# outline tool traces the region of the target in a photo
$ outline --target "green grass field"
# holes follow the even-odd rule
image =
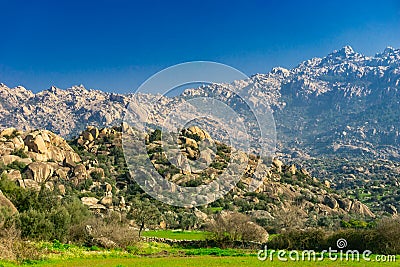
[[[387,263],[367,262],[363,261],[359,262],[333,262],[327,259],[321,262],[300,262],[260,261],[254,256],[241,256],[235,257],[229,256],[225,257],[211,256],[193,256],[189,257],[148,257],[126,258],[112,258],[76,259],[45,261],[33,266],[47,266],[62,267],[66,266],[83,267],[87,267],[91,266],[96,267],[131,267],[135,266],[174,267],[195,266],[200,267],[205,266],[218,267],[231,266],[229,267],[244,266],[254,267],[267,266],[285,267],[316,266],[325,267],[348,266],[360,267],[391,266],[398,266],[400,263]],[[5,267],[13,266],[15,265],[2,265]]]
[[[155,242],[142,242],[125,250],[119,249],[96,249],[80,246],[61,244],[59,241],[51,243],[47,242],[37,243],[38,248],[45,249],[42,260],[34,261],[25,261],[21,266],[15,263],[0,260],[0,267],[31,266],[72,266],[76,267],[83,266],[106,266],[117,267],[140,266],[150,266],[173,267],[194,266],[198,267],[207,266],[227,266],[231,267],[240,266],[270,266],[283,267],[318,266],[323,267],[346,266],[362,267],[393,266],[399,266],[400,258],[398,255],[395,262],[374,262],[375,255],[370,255],[371,262],[361,260],[360,262],[352,261],[331,261],[326,254],[323,261],[290,261],[285,262],[279,261],[275,252],[273,261],[260,261],[257,257],[257,251],[246,249],[197,248],[186,249]]]
[[[167,238],[179,240],[184,240],[182,239],[191,240],[204,240],[206,237],[208,233],[203,231],[186,231],[176,230],[178,231],[170,230],[152,230],[148,231],[144,231],[141,236],[150,237]]]

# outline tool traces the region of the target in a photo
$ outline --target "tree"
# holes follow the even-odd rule
[[[197,217],[194,213],[190,212],[184,212],[180,214],[180,224],[181,228],[185,230],[189,230],[193,228],[198,222],[198,218]]]
[[[138,198],[137,198],[133,200],[131,209],[129,213],[129,217],[134,220],[139,227],[139,238],[141,235],[141,233],[145,226],[157,223],[160,221],[160,213],[157,207],[153,204],[146,198],[142,200]]]
[[[172,229],[177,228],[179,224],[178,223],[178,216],[174,211],[168,210],[170,211],[164,212],[163,217],[164,221],[166,224],[166,228],[168,229]]]
[[[161,139],[161,137],[162,133],[160,129],[157,129],[155,130],[150,134],[149,141],[151,143],[155,141],[160,141]]]
[[[214,219],[208,226],[208,230],[212,233],[211,235],[212,239],[222,242],[239,241],[244,241],[242,242],[251,241],[266,242],[268,238],[268,234],[265,229],[258,225],[250,221],[249,217],[243,214],[236,212],[232,212],[228,213],[218,214]]]
[[[384,247],[380,250],[386,254],[399,254],[400,252],[400,217],[397,215],[391,218],[384,218],[380,221],[379,222],[376,229],[377,233],[379,233],[380,237],[384,239],[385,241],[380,244]]]
[[[282,211],[280,212],[275,215],[275,223],[280,227],[278,228],[291,229],[301,229],[304,227],[305,219],[299,210],[296,206],[292,206],[291,208],[286,211]]]

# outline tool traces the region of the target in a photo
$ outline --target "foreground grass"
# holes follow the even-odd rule
[[[204,240],[207,236],[208,232],[200,231],[196,231],[168,230],[149,230],[151,231],[146,231],[142,233],[142,236],[149,237],[167,238],[171,239],[182,240]]]
[[[221,257],[217,256],[201,256],[179,257],[143,257],[121,258],[105,258],[79,259],[57,260],[50,260],[41,262],[34,266],[47,266],[62,267],[66,266],[85,267],[93,266],[99,267],[106,266],[119,267],[142,266],[166,267],[203,266],[220,267],[228,266],[232,267],[247,266],[251,267],[270,266],[282,267],[293,266],[311,266],[331,267],[342,266],[367,267],[384,266],[398,266],[398,262],[390,263],[364,262],[366,261],[356,262],[333,262],[326,259],[321,262],[300,262],[260,261],[254,256],[225,256]],[[6,267],[16,266],[14,265],[3,265]]]
[[[278,261],[275,252],[274,261],[260,261],[257,257],[257,251],[253,250],[239,249],[203,248],[189,249],[185,249],[177,247],[172,247],[166,244],[153,242],[142,242],[130,247],[125,250],[119,249],[108,250],[95,247],[86,247],[63,244],[55,240],[53,243],[45,242],[37,243],[38,248],[46,252],[41,259],[36,261],[26,260],[20,265],[16,262],[0,261],[0,267],[31,266],[104,266],[118,267],[139,266],[183,267],[184,266],[228,266],[232,267],[239,266],[274,266],[278,267],[282,266],[311,266],[331,267],[338,266],[370,267],[381,266],[399,266],[400,257],[397,257],[396,262],[389,262],[385,263],[377,262],[367,262],[362,260],[359,262],[332,261],[326,258],[322,261],[313,262],[311,261],[290,261],[284,262]],[[372,261],[374,256],[370,256]]]

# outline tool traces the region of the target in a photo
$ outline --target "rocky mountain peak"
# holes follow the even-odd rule
[[[400,49],[395,49],[392,47],[386,47],[382,53],[380,53],[376,54],[374,59],[372,62],[378,65],[387,66],[392,64],[398,67],[400,64]]]
[[[286,77],[290,75],[290,70],[287,69],[282,67],[276,67],[272,68],[272,69],[270,73],[273,74],[275,74],[281,76]]]
[[[61,90],[55,86],[52,86],[47,90],[52,93],[57,93],[58,90]]]
[[[75,85],[70,88],[66,89],[74,92],[80,92],[84,93],[88,91],[84,86],[85,85],[81,84],[79,85]]]
[[[357,54],[353,49],[351,46],[347,45],[338,50],[335,50],[326,57],[331,58],[338,58],[347,59]]]
[[[335,53],[342,55],[343,56],[349,56],[355,54],[355,53],[352,47],[348,45],[345,46]]]
[[[389,46],[385,48],[383,52],[384,54],[388,54],[393,53],[397,50],[393,48],[394,47]]]

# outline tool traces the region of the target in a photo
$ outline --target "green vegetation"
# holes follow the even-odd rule
[[[334,267],[338,266],[336,262],[325,261],[316,263],[312,262],[281,262],[277,261],[271,262],[260,262],[256,257],[223,257],[201,256],[199,257],[179,258],[175,257],[161,258],[146,258],[124,259],[106,259],[84,260],[72,260],[64,262],[53,262],[48,265],[47,266],[52,266],[56,267],[61,266],[74,266],[78,267],[80,266],[84,267],[89,266],[115,266],[124,267],[135,266],[164,267],[189,266],[187,267],[197,266],[224,267],[222,266],[237,267],[247,266],[250,267],[258,267],[264,264],[271,266],[282,267],[293,266],[313,266]],[[355,262],[347,263],[343,262],[340,266],[345,266],[364,267],[368,262],[363,261],[361,262]],[[366,265],[369,266],[396,266],[397,263],[373,263]],[[46,264],[41,265],[46,266]]]
[[[162,133],[160,129],[157,129],[155,130],[151,133],[149,137],[149,141],[150,143],[156,141],[160,141],[162,137]]]
[[[20,156],[18,157],[24,158],[28,158],[28,156],[24,151],[23,149],[18,149],[20,150],[16,150],[11,153],[11,155]]]
[[[153,204],[146,198],[142,200],[138,198],[136,198],[132,203],[132,207],[130,213],[128,214],[128,218],[130,218],[134,220],[139,227],[139,238],[141,235],[141,233],[145,226],[145,225],[156,224],[159,222],[160,217],[160,213],[157,207]]]
[[[167,248],[167,250],[155,252],[152,257],[140,257],[128,253],[117,251],[103,251],[93,252],[75,248],[71,248],[61,254],[57,254],[45,260],[27,262],[22,266],[73,266],[77,267],[104,266],[155,266],[170,267],[181,266],[213,266],[217,267],[222,266],[253,266],[257,267],[262,266],[274,266],[278,267],[295,266],[322,266],[326,267],[347,266],[362,267],[369,266],[373,267],[378,266],[397,266],[399,258],[398,256],[395,262],[368,262],[361,259],[360,262],[352,261],[332,261],[326,258],[322,261],[312,262],[314,261],[289,261],[285,262],[277,260],[277,256],[272,260],[260,261],[256,256],[256,251],[246,251],[212,248],[213,249],[182,250],[175,250]],[[0,266],[8,267],[21,266],[11,262],[0,261]],[[80,254],[80,256],[74,256],[73,253]],[[68,250],[75,252],[69,254]],[[374,255],[370,257],[373,259]],[[51,249],[55,252],[58,251]]]
[[[206,206],[191,208],[172,207],[152,199],[142,191],[128,171],[124,156],[118,131],[111,131],[110,135],[99,137],[91,143],[91,149],[72,141],[71,145],[81,158],[86,171],[92,168],[83,179],[72,180],[73,167],[66,176],[52,176],[50,185],[55,189],[49,190],[49,184],[40,183],[41,187],[33,190],[22,188],[2,175],[0,182],[0,189],[17,209],[18,213],[11,214],[10,210],[0,209],[0,258],[10,259],[18,263],[58,266],[64,264],[78,266],[134,266],[141,264],[148,266],[168,266],[177,262],[188,265],[224,266],[226,260],[230,266],[259,266],[263,264],[255,258],[256,250],[236,249],[240,246],[248,245],[248,241],[267,242],[267,231],[270,235],[268,248],[301,250],[310,249],[320,251],[330,246],[335,248],[337,239],[345,237],[351,249],[369,249],[376,253],[389,254],[400,254],[398,218],[384,219],[368,219],[348,213],[326,214],[311,210],[305,216],[301,206],[321,203],[318,196],[337,192],[300,170],[290,171],[290,166],[283,165],[281,170],[271,169],[271,180],[279,181],[283,193],[263,192],[248,192],[246,180],[238,182],[237,187],[222,198]],[[213,157],[209,170],[196,173],[189,179],[167,160],[159,143],[162,131],[156,130],[149,136],[148,155],[160,173],[167,179],[178,179],[181,186],[196,186],[211,181],[215,175],[225,169],[232,153],[228,146],[216,142],[217,152],[209,155]],[[391,198],[386,188],[374,183],[370,190],[354,190],[352,197],[369,201],[379,192],[378,198],[386,203],[400,200]],[[103,206],[92,213],[80,201],[80,197],[96,197]],[[139,236],[198,241],[169,243],[144,242]],[[0,166],[1,171],[19,170],[25,180],[26,164],[15,162],[7,166]],[[200,158],[199,149],[182,142],[181,149],[183,153],[192,154],[191,159]],[[287,203],[289,208],[283,212],[277,212],[273,209]],[[12,152],[21,157],[26,156],[22,150]],[[255,165],[258,159],[250,155],[251,164]],[[285,189],[297,193],[294,198]],[[143,231],[147,228],[156,229],[168,229]],[[0,262],[0,266],[9,265],[5,262]],[[251,168],[246,175],[252,175]],[[114,209],[105,209],[112,205]],[[189,136],[196,140],[196,136]]]
[[[343,238],[347,241],[347,249],[362,251],[368,250],[378,254],[400,254],[400,226],[399,228],[400,218],[391,219],[387,218],[382,220],[375,226],[369,229],[344,229],[333,233],[324,231],[320,229],[312,229],[301,231],[297,231],[293,230],[280,234],[272,239],[268,242],[268,247],[276,249],[299,250],[310,250],[321,251],[329,247],[336,247],[336,240]]]
[[[142,236],[149,237],[167,238],[171,239],[182,240],[205,240],[206,238],[209,234],[209,232],[201,231],[192,231],[172,230],[150,230],[142,233]]]
[[[4,225],[5,228],[16,227],[20,232],[22,238],[37,240],[50,240],[57,239],[65,242],[69,237],[70,232],[70,228],[85,220],[90,215],[87,209],[77,198],[72,196],[68,196],[62,199],[58,198],[56,194],[43,186],[39,192],[22,188],[7,179],[3,175],[0,180],[0,189],[3,193],[15,206],[20,213],[5,218]],[[4,224],[0,222],[0,226]]]
[[[211,232],[210,239],[214,240],[222,244],[228,244],[233,241],[239,241],[243,242],[254,241],[262,243],[267,241],[267,236],[268,234],[265,229],[258,225],[254,223],[252,223],[249,217],[240,213],[237,212],[224,215],[219,214],[215,216],[213,221],[209,223],[207,228]]]
[[[360,220],[350,219],[352,220],[346,221],[342,220],[341,222],[341,226],[344,228],[349,228],[362,229],[371,228],[377,225],[376,224],[375,222],[368,222]]]

